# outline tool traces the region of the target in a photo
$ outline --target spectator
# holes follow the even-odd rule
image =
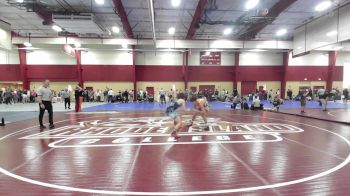
[[[114,95],[114,92],[111,88],[108,92],[108,98],[107,102],[110,103],[112,103]]]

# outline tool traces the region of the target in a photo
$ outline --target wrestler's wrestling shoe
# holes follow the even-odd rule
[[[178,138],[179,140],[180,136],[179,137],[176,131],[174,131],[171,133],[171,137],[172,137],[177,140]]]

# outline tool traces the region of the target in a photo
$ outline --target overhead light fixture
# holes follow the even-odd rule
[[[170,27],[168,30],[168,32],[171,36],[172,35],[175,33],[175,28],[174,27]]]
[[[54,30],[58,32],[61,32],[62,30],[62,28],[57,25],[53,25],[52,28]]]
[[[259,4],[259,0],[248,0],[245,5],[245,8],[248,10],[250,10],[257,6]]]
[[[95,0],[95,3],[99,5],[103,5],[104,4],[104,0]]]
[[[337,31],[331,31],[327,33],[326,36],[331,37],[336,36],[338,34]]]
[[[171,0],[172,5],[175,7],[176,7],[180,6],[181,2],[181,0]]]
[[[112,31],[115,33],[119,33],[120,31],[119,27],[115,26],[113,28],[112,26]]]
[[[276,34],[278,36],[282,36],[286,34],[287,32],[287,30],[285,29],[281,29],[277,31]]]
[[[268,50],[256,49],[252,49],[247,51],[254,52],[263,52]]]
[[[16,0],[17,3],[23,3],[25,1],[23,0]]]
[[[27,47],[32,47],[32,44],[29,42],[24,42],[23,45]]]
[[[126,43],[122,43],[122,48],[127,49],[128,48],[128,44]]]
[[[343,47],[344,46],[338,46],[333,49],[336,51],[341,50]]]
[[[321,12],[322,11],[326,10],[331,7],[332,3],[331,1],[327,0],[328,1],[324,1],[315,6],[315,11]]]
[[[232,28],[226,28],[223,32],[224,35],[228,35],[232,33]]]
[[[81,43],[79,42],[75,42],[74,44],[75,48],[80,48],[81,47]]]

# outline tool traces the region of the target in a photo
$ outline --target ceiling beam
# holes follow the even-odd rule
[[[33,8],[33,11],[43,20],[43,24],[48,25],[54,24],[53,23],[52,18],[52,14],[47,11],[41,6],[37,4],[35,4]]]
[[[191,24],[187,34],[186,39],[192,39],[196,31],[199,26],[198,26],[203,13],[204,12],[207,1],[208,0],[199,0],[194,16],[193,16]]]
[[[134,37],[131,26],[130,25],[128,18],[121,0],[113,0],[115,8],[118,13],[122,23],[124,31],[126,32],[128,38],[134,38]]]
[[[250,25],[248,29],[242,34],[241,34],[239,38],[245,40],[247,40],[254,39],[258,33],[262,30],[267,26],[273,22],[278,16],[290,6],[298,0],[281,0],[274,5],[274,6],[269,9],[269,13],[266,16],[266,18],[273,18],[273,20],[268,22],[263,23],[260,21]]]

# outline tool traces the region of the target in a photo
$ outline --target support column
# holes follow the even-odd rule
[[[132,64],[133,74],[133,83],[134,97],[134,101],[138,100],[137,99],[137,83],[136,68],[136,54],[135,47],[133,44],[132,49],[132,58],[133,66]]]
[[[28,77],[28,69],[26,59],[26,50],[24,50],[18,49],[19,57],[20,67],[21,77],[23,85],[23,89],[25,90],[29,90],[30,89],[30,85]],[[20,45],[18,45],[18,47],[23,47]]]
[[[185,89],[185,90],[188,89],[188,72],[187,74],[188,70],[188,58],[189,52],[187,51],[183,53],[183,64],[182,68],[183,78]]]
[[[77,77],[79,85],[83,88],[84,88],[83,74],[82,73],[83,71],[81,63],[81,52],[80,50],[76,50],[75,54],[76,56],[77,73]]]
[[[235,54],[234,70],[233,68],[234,73],[233,76],[234,74],[233,83],[233,89],[236,89],[237,91],[238,75],[239,66],[240,56],[240,52],[235,52],[234,56]]]
[[[329,51],[329,55],[327,56],[329,56],[328,69],[327,74],[326,89],[330,91],[331,90],[332,90],[333,81],[334,69],[336,65],[336,61],[337,53],[336,51]]]
[[[284,99],[285,98],[286,90],[287,75],[288,71],[289,61],[289,52],[283,52],[283,65],[281,85],[281,89],[280,94],[282,99]]]

